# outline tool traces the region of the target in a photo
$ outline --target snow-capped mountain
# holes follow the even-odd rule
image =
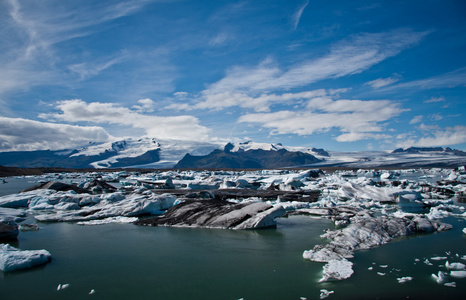
[[[454,167],[466,165],[466,152],[449,148],[433,147],[426,148],[414,147],[389,151],[369,151],[349,152],[327,151],[323,149],[304,147],[295,147],[285,146],[281,144],[261,143],[250,141],[236,144],[230,143],[226,144],[179,140],[162,140],[154,138],[133,139],[129,138],[98,144],[93,143],[80,148],[55,151],[48,150],[11,152],[0,152],[0,165],[11,167],[31,168],[42,167],[77,168],[123,168],[127,167],[142,168],[156,168],[160,169],[177,167],[178,168],[270,168],[293,167],[340,167],[363,168],[394,167],[404,168],[409,167]]]
[[[188,153],[195,155],[205,155],[220,147],[218,144],[194,141],[164,140],[149,138],[133,139],[126,139],[97,144],[92,144],[76,149],[71,149],[55,151],[47,150],[32,151],[0,152],[0,165],[16,167],[51,167],[74,168],[104,168],[137,167],[168,168],[172,167]]]

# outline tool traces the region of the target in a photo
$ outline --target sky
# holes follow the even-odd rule
[[[337,151],[389,150],[399,148],[440,146],[466,150],[466,2],[462,0],[359,1],[271,0],[228,1],[220,0],[123,0],[0,0],[0,151],[13,151],[76,148],[92,142],[104,142],[124,138],[154,137],[161,139],[193,140],[219,143],[248,141],[278,143],[288,146],[314,147]]]

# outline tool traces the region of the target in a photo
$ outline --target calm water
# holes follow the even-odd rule
[[[466,279],[455,279],[456,288],[439,285],[431,278],[431,274],[446,269],[438,266],[446,261],[432,261],[433,267],[422,263],[423,259],[438,256],[446,256],[445,252],[450,251],[450,262],[462,260],[454,254],[466,255],[466,240],[461,230],[466,224],[462,219],[448,218],[444,220],[454,225],[454,229],[450,231],[401,239],[368,251],[358,251],[352,260],[355,273],[348,280],[320,283],[322,264],[302,259],[302,252],[324,242],[318,237],[327,228],[332,228],[331,222],[302,216],[295,216],[279,220],[277,229],[246,231],[152,227],[140,227],[130,224],[112,224],[96,226],[81,226],[71,223],[40,223],[41,229],[36,232],[21,232],[17,243],[11,244],[22,249],[47,249],[53,256],[52,262],[42,267],[9,273],[0,273],[0,299],[167,299],[301,299],[319,299],[320,288],[335,291],[328,299],[441,299],[463,299],[466,289]],[[395,278],[412,275],[414,280],[400,285]],[[69,283],[69,288],[57,292],[57,285]],[[92,288],[96,294],[88,295]],[[377,272],[387,273],[381,277]]]

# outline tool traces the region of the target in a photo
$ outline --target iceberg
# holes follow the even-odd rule
[[[163,215],[158,217],[139,220],[134,224],[148,226],[164,226],[187,227],[220,228],[218,229],[252,229],[272,227],[276,226],[275,218],[283,216],[286,212],[280,204],[273,206],[263,202],[250,202],[234,203],[226,201],[214,199],[207,200],[188,200],[175,206],[170,209]]]
[[[321,282],[327,281],[331,279],[340,280],[349,278],[353,273],[352,267],[353,263],[345,259],[341,259],[343,260],[330,260],[327,264],[323,266],[323,278],[318,281]]]
[[[460,270],[462,271],[451,271],[450,274],[451,277],[460,278],[466,278],[466,271],[464,270]]]
[[[45,264],[51,261],[51,255],[48,251],[44,250],[20,250],[13,247],[8,244],[0,244],[0,270],[7,272],[15,270],[32,268],[32,267],[40,265]]]

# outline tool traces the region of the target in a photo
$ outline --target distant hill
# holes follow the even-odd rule
[[[268,150],[260,149],[249,149],[245,150],[240,148],[235,148],[234,144],[228,143],[223,150],[215,150],[208,155],[198,156],[187,154],[175,166],[175,168],[227,168],[248,169],[275,168],[290,167],[307,165],[323,161],[310,154],[297,151],[289,151],[285,149],[272,149]]]
[[[401,148],[396,149],[391,152],[393,153],[397,153],[416,154],[433,152],[442,153],[450,153],[459,156],[466,156],[466,152],[460,150],[452,149],[449,147],[444,148],[442,147],[410,147],[405,149]]]

